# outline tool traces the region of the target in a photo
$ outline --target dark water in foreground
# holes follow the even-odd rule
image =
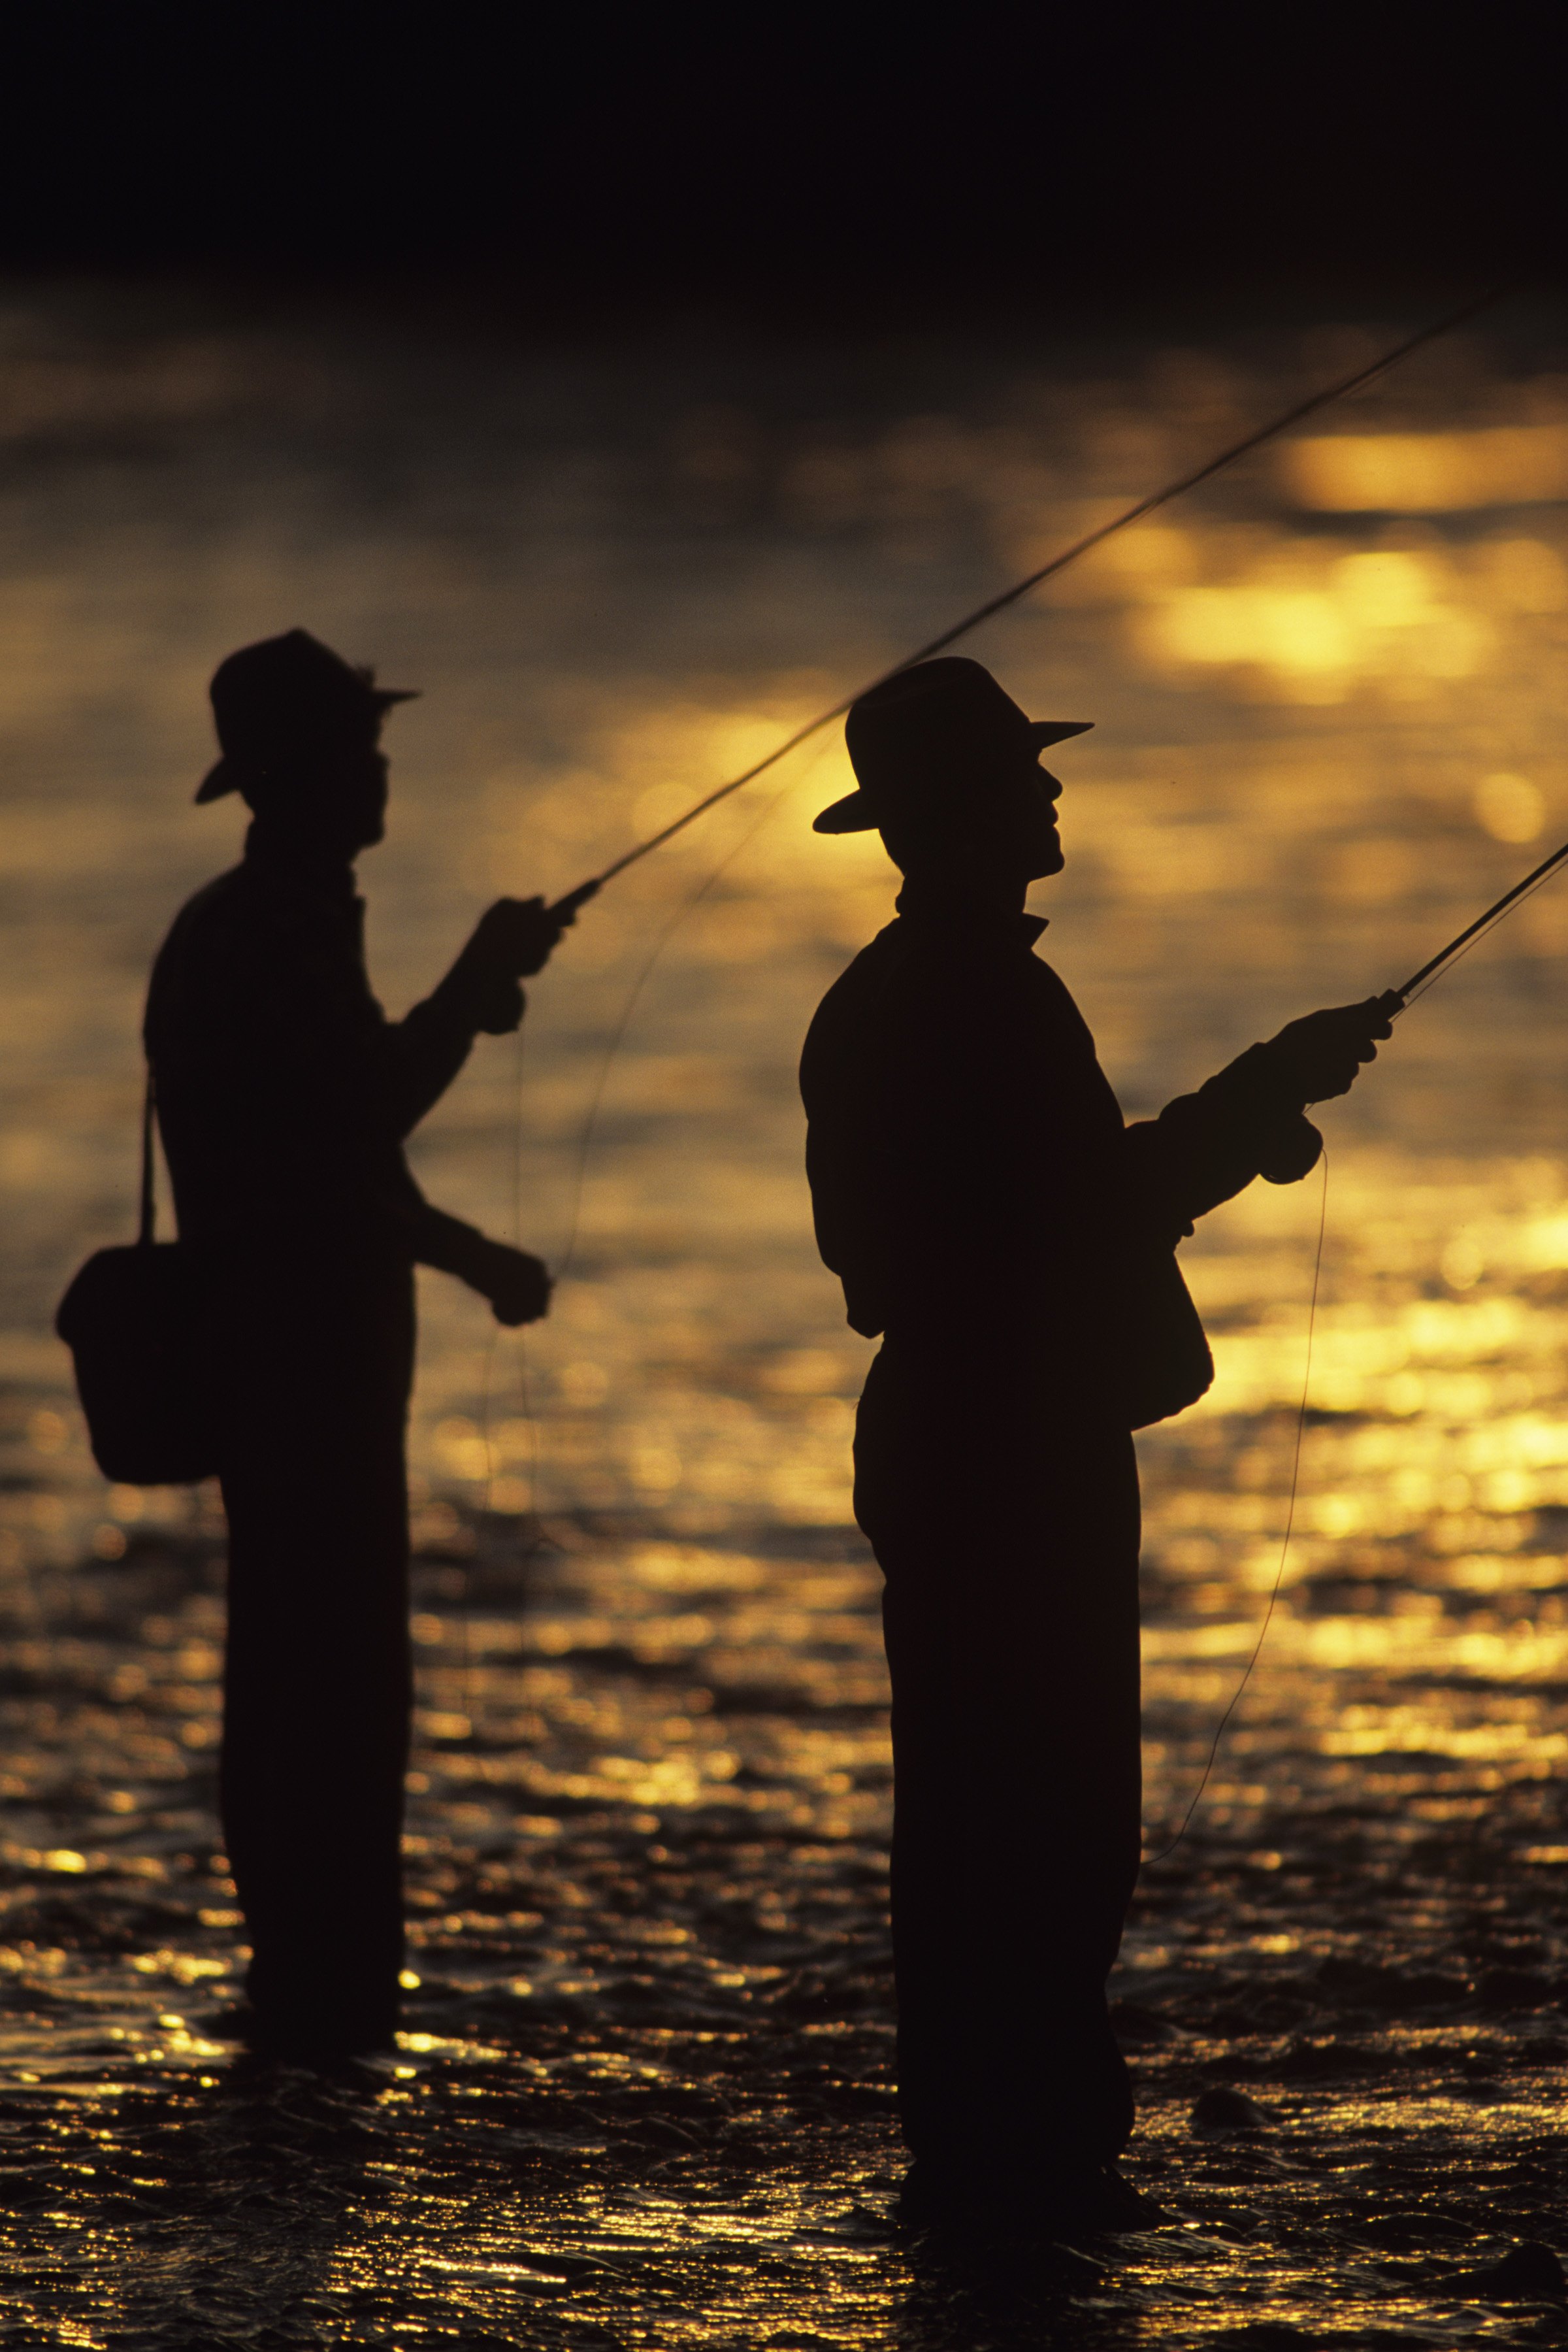
[[[0,2116],[6,2343],[121,2345],[511,2344],[978,2347],[1161,2339],[1283,2347],[1300,2342],[1555,2341],[1568,2327],[1562,2302],[1512,2303],[1469,2279],[1523,2240],[1562,2244],[1568,1903],[1556,1791],[1529,1764],[1498,1765],[1556,1702],[1546,1687],[1499,1740],[1497,1703],[1465,1675],[1410,1675],[1398,1698],[1456,1717],[1469,1739],[1328,1761],[1301,1726],[1331,1699],[1339,1724],[1377,1720],[1396,1695],[1375,1667],[1291,1668],[1239,1738],[1217,1805],[1142,1887],[1116,1991],[1143,2110],[1132,2171],[1168,2206],[1166,2224],[1130,2240],[1035,2250],[1015,2275],[967,2277],[895,2238],[888,2216],[902,2158],[892,2118],[891,1994],[883,1925],[887,1770],[873,1570],[837,1528],[720,1546],[560,1522],[525,1560],[515,1524],[465,1525],[419,1570],[423,1696],[410,1849],[415,1975],[400,2053],[328,2080],[254,2067],[225,2038],[236,1924],[212,1832],[219,1556],[212,1543],[147,1541],[115,1567],[37,1584],[7,1667],[5,1770],[14,1812],[4,1925],[8,2003]],[[1193,2124],[1194,2102],[1222,2085],[1256,2103],[1246,2128]],[[1155,1681],[1154,1734],[1192,1734],[1195,1715]],[[1191,1620],[1155,1597],[1155,1636]]]
[[[814,1260],[792,1064],[811,1004],[887,914],[891,877],[874,844],[824,844],[810,812],[843,788],[841,754],[804,762],[769,817],[766,793],[649,863],[602,900],[533,992],[519,1073],[509,1048],[486,1046],[420,1138],[418,1161],[442,1204],[545,1249],[575,1251],[547,1324],[519,1350],[455,1286],[427,1283],[414,1431],[421,1714],[412,1790],[410,2030],[395,2057],[330,2081],[250,2071],[225,2030],[241,1962],[228,1882],[214,1849],[223,1537],[211,1497],[107,1489],[91,1468],[48,1313],[88,1247],[128,1232],[146,961],[178,900],[233,854],[231,814],[189,807],[209,756],[203,689],[232,645],[297,622],[423,686],[396,720],[392,832],[367,864],[372,971],[395,1011],[440,970],[485,899],[501,888],[556,890],[967,604],[1319,381],[1398,322],[1195,333],[1181,349],[1132,328],[1092,347],[542,351],[445,321],[215,314],[162,297],[34,289],[0,307],[0,2343],[31,2347],[1348,2345],[1568,2336],[1568,2301],[1502,2300],[1480,2273],[1522,2241],[1568,2250],[1568,895],[1542,896],[1404,1023],[1364,1086],[1331,1115],[1327,1242],[1299,1500],[1280,1611],[1186,1843],[1145,1875],[1115,1986],[1142,2122],[1130,2168],[1169,2221],[986,2284],[937,2266],[888,2223],[901,2156],[893,2119],[884,1841],[890,1792],[875,1576],[848,1512],[848,1432],[866,1354]],[[1284,1018],[1403,977],[1568,829],[1568,377],[1560,320],[1507,319],[1439,349],[1292,453],[1279,451],[1131,535],[976,647],[1040,712],[1100,721],[1061,757],[1068,857],[1047,951],[1080,996],[1123,1099],[1135,1112],[1199,1078]],[[1281,1564],[1320,1195],[1254,1192],[1186,1253],[1216,1340],[1212,1396],[1143,1444],[1149,1841],[1180,1819]],[[610,1076],[579,1202],[584,1110],[653,939],[706,883],[672,933]]]

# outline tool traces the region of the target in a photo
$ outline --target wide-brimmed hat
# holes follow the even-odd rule
[[[248,774],[319,749],[374,721],[392,705],[416,697],[418,690],[377,688],[371,669],[355,667],[301,628],[235,651],[219,665],[209,689],[223,756],[204,778],[194,799],[204,803],[242,787]]]
[[[911,790],[984,791],[993,753],[1033,752],[1089,730],[1092,723],[1030,719],[982,665],[965,657],[941,657],[904,669],[868,691],[853,704],[847,717],[844,738],[860,788],[821,812],[812,829],[825,835],[876,829]]]

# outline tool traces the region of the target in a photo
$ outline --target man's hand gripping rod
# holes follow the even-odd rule
[[[595,877],[580,885],[546,908],[547,915],[564,926],[572,920],[578,909],[597,895],[602,885],[603,877]]]

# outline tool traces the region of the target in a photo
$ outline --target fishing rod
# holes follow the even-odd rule
[[[1373,362],[1313,394],[1175,481],[1140,499],[961,618],[876,677],[800,726],[747,770],[716,788],[653,835],[631,848],[554,904],[548,911],[565,922],[614,877],[679,834],[715,806],[752,782],[847,712],[864,695],[903,671],[936,656],[1117,533],[1213,478],[1246,456],[1336,401],[1365,387],[1416,350],[1438,340],[1499,301],[1518,281],[1510,281],[1486,291],[1423,328]]]
[[[1288,1507],[1279,1561],[1264,1616],[1245,1669],[1215,1728],[1201,1775],[1172,1840],[1143,1859],[1145,1867],[1165,1862],[1183,1844],[1213,1773],[1224,1737],[1260,1657],[1281,1593],[1295,1522],[1327,1221],[1328,1193],[1328,1157],[1325,1144],[1322,1155],[1322,1181],[1308,1321],[1305,1362],[1291,1465]],[[1568,861],[1567,844],[1557,849],[1466,928],[1398,988],[1385,992],[1378,1004],[1390,1021],[1398,1017],[1512,908],[1532,893]]]
[[[1385,991],[1376,1003],[1387,1020],[1395,1020],[1499,923],[1508,911],[1537,890],[1556,871],[1568,861],[1568,843],[1554,851],[1462,930],[1399,987]]]
[[[1390,1019],[1406,1010],[1416,993],[1424,993],[1458,957],[1490,930],[1511,907],[1534,891],[1568,859],[1568,843],[1556,850],[1398,988],[1388,992],[1383,1001],[1390,1006]]]
[[[885,672],[873,686],[936,656],[1132,523],[1155,511],[1335,401],[1370,383],[1416,350],[1442,337],[1500,299],[1512,285],[1496,287],[1418,331],[1373,362],[1305,399],[1186,475],[1139,501],[1087,534]],[[1248,1665],[1216,1729],[1201,1776],[1173,1841],[1146,1862],[1163,1862],[1183,1843],[1208,1784],[1224,1734],[1260,1656],[1282,1581],[1294,1527],[1327,1215],[1327,1159],[1325,1151],[1303,1382],[1291,1483],[1290,1507],[1270,1604]],[[836,703],[784,739],[765,757],[719,787],[555,903],[549,911],[564,920],[594,898],[606,883],[685,829],[711,808],[751,782],[849,710],[869,686]],[[1566,843],[1471,923],[1398,988],[1386,992],[1380,1002],[1391,1022],[1516,905],[1542,885],[1568,858]],[[664,933],[638,978],[601,1071],[579,1155],[567,1264],[575,1246],[578,1215],[590,1142],[606,1074],[633,1006],[668,932]]]

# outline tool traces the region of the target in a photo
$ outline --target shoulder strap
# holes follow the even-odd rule
[[[152,1066],[148,1063],[142,1118],[139,1244],[151,1247],[155,1238],[154,1146],[155,1093]]]

